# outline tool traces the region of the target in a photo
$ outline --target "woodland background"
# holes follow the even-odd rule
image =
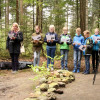
[[[78,27],[80,27],[82,29],[82,33],[83,35],[83,31],[87,29],[90,30],[91,34],[93,34],[94,27],[95,28],[100,28],[100,0],[0,0],[0,57],[1,59],[5,59],[9,58],[9,54],[7,50],[6,49],[6,42],[8,31],[11,29],[12,23],[17,22],[20,26],[22,33],[23,31],[24,39],[24,44],[26,51],[24,54],[21,54],[21,57],[33,57],[32,45],[31,40],[31,36],[34,31],[34,27],[35,25],[39,25],[41,28],[44,35],[48,32],[48,28],[50,24],[54,24],[56,28],[56,32],[59,36],[62,32],[62,28],[67,25],[69,34],[73,37],[75,33],[75,29]],[[57,45],[57,47],[56,54],[60,55],[59,45]],[[72,45],[70,48],[71,51],[69,55],[72,57],[73,49]],[[43,45],[44,51],[46,50],[46,44]],[[41,54],[42,56],[42,53]]]

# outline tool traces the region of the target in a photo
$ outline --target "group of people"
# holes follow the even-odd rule
[[[98,54],[99,52],[100,40],[99,41],[100,36],[99,33],[99,29],[97,28],[95,29],[94,34],[95,35],[90,36],[90,32],[87,30],[83,32],[84,34],[84,38],[81,34],[81,29],[79,28],[76,29],[76,32],[74,37],[72,41],[72,39],[70,35],[69,36],[67,27],[64,27],[63,30],[62,34],[58,37],[58,36],[55,32],[55,27],[54,25],[50,25],[49,28],[49,32],[47,33],[46,34],[44,38],[43,35],[39,26],[37,24],[35,27],[35,33],[32,34],[32,37],[39,36],[41,37],[40,39],[36,40],[35,40],[32,38],[33,49],[34,55],[34,66],[37,66],[37,71],[38,69],[40,58],[40,52],[43,47],[42,46],[44,42],[47,43],[46,49],[47,53],[47,69],[49,72],[50,68],[49,66],[51,65],[51,70],[54,70],[54,60],[56,48],[56,44],[58,43],[60,44],[61,60],[61,69],[64,70],[68,70],[68,53],[70,49],[69,50],[69,45],[73,45],[74,54],[74,67],[73,72],[76,73],[76,72],[78,73],[80,72],[81,62],[81,58],[82,54],[84,55],[85,59],[85,67],[86,67],[84,72],[82,73],[85,74],[90,74],[90,57],[92,54],[92,59],[93,73],[97,70],[98,66],[98,62],[99,58]],[[16,23],[14,23],[11,30],[8,34],[13,34],[12,33],[14,34],[14,37],[10,38],[9,35],[8,35],[7,40],[7,48],[9,51],[12,61],[12,67],[13,73],[17,73],[15,72],[18,71],[18,59],[20,52],[21,43],[23,40],[23,36],[22,32],[21,32],[18,24]],[[50,39],[47,38],[48,35],[53,37]]]

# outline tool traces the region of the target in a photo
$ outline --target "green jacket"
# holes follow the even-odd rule
[[[72,43],[72,40],[70,35],[65,34],[61,34],[60,37],[59,41],[60,45],[60,49],[65,49],[69,50],[69,45],[73,44]],[[62,42],[63,39],[68,39],[68,41],[66,42]]]
[[[36,36],[41,35],[41,38],[38,43],[34,43],[32,38],[33,46],[33,51],[37,51],[35,52],[41,51],[42,47],[43,42],[44,44],[44,39],[42,33],[33,33],[32,36]]]

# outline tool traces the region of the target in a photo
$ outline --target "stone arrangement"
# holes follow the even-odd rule
[[[51,74],[44,77],[39,80],[40,84],[41,85],[37,86],[33,93],[31,93],[29,98],[23,99],[26,100],[56,100],[57,99],[56,94],[56,93],[59,94],[63,94],[63,90],[60,88],[65,88],[66,86],[66,84],[68,84],[75,80],[75,77],[73,73],[65,70],[56,70],[58,71],[51,72]]]

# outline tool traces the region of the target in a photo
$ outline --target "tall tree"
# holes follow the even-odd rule
[[[20,0],[20,23],[22,29],[23,26],[23,0]]]
[[[88,29],[88,0],[86,0],[86,29]]]
[[[1,4],[1,0],[0,1],[0,20],[1,18],[1,8],[2,10]]]
[[[77,21],[76,19],[77,22],[76,26],[79,27],[79,0],[76,0],[76,9]]]
[[[42,30],[42,21],[43,15],[42,17],[43,9],[43,0],[37,0],[36,9],[36,25],[39,25],[41,28]]]
[[[5,27],[7,33],[9,29],[9,0],[6,0],[5,3],[6,4],[5,11]]]
[[[85,32],[86,27],[86,0],[80,0],[80,26],[82,31],[82,35],[84,30]]]
[[[16,21],[19,25],[19,0],[16,0]]]

